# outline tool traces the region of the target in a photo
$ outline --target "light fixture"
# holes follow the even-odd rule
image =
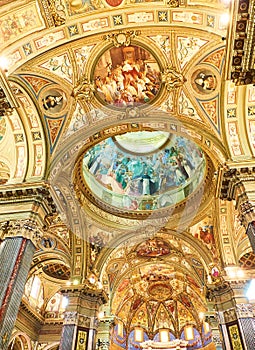
[[[202,312],[199,312],[199,319],[202,321],[204,318],[204,312],[200,311]]]
[[[6,71],[8,67],[9,63],[8,59],[6,59],[8,58],[4,56],[0,56],[0,69],[3,69],[1,70]]]
[[[163,328],[159,329],[159,336],[160,342],[168,342],[170,341],[169,330],[169,329],[168,329]]]
[[[89,282],[92,284],[95,284],[96,280],[95,275],[92,274],[89,278]]]
[[[230,18],[228,13],[225,13],[221,15],[220,18],[220,23],[222,27],[226,27],[229,22],[229,18]]]
[[[194,330],[192,325],[188,325],[184,327],[184,332],[185,340],[194,340]]]
[[[236,273],[238,275],[236,276],[240,278],[244,277],[244,271],[242,269],[238,269]]]
[[[102,319],[103,318],[105,314],[104,311],[99,311],[98,314],[98,319]]]
[[[247,292],[246,293],[246,297],[250,300],[248,301],[255,300],[255,279],[252,279],[248,288]]]
[[[138,326],[134,328],[134,338],[135,342],[143,342],[144,340],[144,331],[142,327]]]

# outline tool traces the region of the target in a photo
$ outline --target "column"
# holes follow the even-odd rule
[[[249,304],[244,296],[245,282],[241,281],[229,282],[223,281],[218,285],[210,286],[210,295],[214,301],[215,304],[216,314],[218,318],[223,341],[223,350],[251,350],[255,349],[255,340],[254,336],[255,332],[255,324],[253,314],[254,307]]]
[[[236,164],[229,163],[228,166],[223,166],[225,167],[219,169],[217,183],[217,195],[220,199],[225,200],[235,200],[235,206],[238,210],[240,223],[245,227],[247,235],[254,253],[255,253],[255,183],[254,179],[255,175],[255,166],[249,162],[246,167],[244,164],[241,168],[236,168]]]
[[[69,302],[65,314],[59,350],[83,350],[87,349],[90,350],[95,349],[95,342],[98,325],[98,314],[100,306],[108,301],[107,296],[103,289],[91,284],[87,280],[84,285],[74,286],[74,285],[63,289],[62,292],[69,300]]]
[[[97,335],[96,340],[96,349],[105,350],[109,349],[110,341],[110,333],[112,325],[113,325],[114,317],[110,316],[104,316],[100,321],[98,327]]]
[[[0,326],[0,348],[3,350],[7,349],[10,337],[15,324],[16,319],[28,274],[35,249],[35,246],[31,240],[21,236],[9,237],[5,238],[0,247]]]
[[[9,342],[14,327],[25,286],[32,260],[38,240],[42,238],[43,232],[41,228],[47,224],[45,219],[55,211],[55,207],[49,192],[48,188],[40,184],[40,186],[34,185],[26,188],[27,185],[19,185],[22,187],[14,189],[5,188],[0,191],[0,294],[0,350],[7,350]]]

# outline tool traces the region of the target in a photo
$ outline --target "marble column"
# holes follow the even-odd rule
[[[55,211],[55,206],[47,185],[42,183],[38,184],[28,185],[24,184],[18,185],[13,189],[9,188],[4,188],[0,190],[0,289],[0,350],[7,350],[12,331],[14,327],[29,271],[38,240],[42,239],[43,233],[43,228],[47,226],[46,218],[53,215]]]
[[[99,309],[102,304],[106,303],[108,299],[106,294],[104,291],[89,283],[85,283],[84,285],[75,286],[73,285],[62,290],[62,293],[68,298],[69,302],[64,316],[64,320],[59,350],[83,350],[87,349],[90,350],[95,349],[96,344],[95,344],[98,325],[98,315]]]
[[[105,350],[109,349],[110,341],[110,334],[111,328],[113,324],[114,318],[113,316],[104,316],[100,321],[98,327],[97,335],[96,340],[96,348],[101,350]]]
[[[0,326],[0,346],[1,350],[7,349],[11,334],[14,327],[25,285],[35,250],[35,245],[31,240],[23,236],[17,236],[15,237],[9,237],[5,238],[0,247]],[[28,228],[23,228],[23,235],[27,229]]]
[[[244,295],[244,290],[245,282],[235,281],[222,281],[221,283],[210,287],[211,298],[214,300],[216,312],[218,319],[223,341],[223,349],[228,350],[251,350],[255,349],[255,340],[254,336],[255,332],[255,324],[253,316],[254,306],[250,305]]]

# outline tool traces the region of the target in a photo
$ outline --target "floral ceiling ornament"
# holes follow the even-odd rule
[[[170,7],[179,7],[179,0],[168,0],[167,3]]]
[[[79,79],[76,86],[75,86],[73,90],[72,95],[75,99],[83,99],[86,101],[91,101],[94,95],[95,87],[94,88],[94,83],[91,83],[88,78],[84,77],[83,77]]]
[[[136,118],[143,117],[144,115],[139,109],[138,107],[127,107],[125,111],[125,113],[121,114],[118,119],[123,120],[123,119]]]
[[[164,83],[168,91],[175,89],[182,86],[185,83],[186,79],[180,72],[175,71],[174,67],[168,66],[161,74],[162,83]]]
[[[136,31],[132,30],[130,31],[122,32],[104,35],[103,38],[105,40],[112,41],[112,42],[115,47],[125,46],[129,46],[131,43],[131,39],[136,37],[137,36],[142,32],[140,31]]]

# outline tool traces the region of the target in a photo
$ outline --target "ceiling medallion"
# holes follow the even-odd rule
[[[111,47],[104,52],[99,58],[95,66],[92,79],[95,81],[96,96],[100,102],[111,107],[124,109],[133,107],[129,116],[130,117],[137,115],[137,109],[134,107],[139,107],[152,102],[157,97],[160,92],[161,84],[161,74],[158,61],[150,51],[141,46],[135,45],[129,45],[130,37],[123,33],[113,34],[113,38],[116,42],[115,47]]]
[[[166,283],[158,282],[160,283],[156,283],[148,287],[148,294],[154,299],[161,301],[169,299],[172,295],[172,287],[168,284],[164,284]]]
[[[179,7],[179,0],[168,0],[167,3],[170,7]]]
[[[116,47],[125,46],[129,46],[131,43],[131,39],[135,38],[137,36],[142,32],[140,31],[136,31],[132,30],[130,31],[122,32],[104,35],[103,38],[105,40],[112,41],[113,45]]]
[[[162,73],[161,75],[162,83],[164,83],[167,90],[169,91],[173,89],[175,89],[182,86],[185,83],[186,79],[182,74],[176,71],[175,71],[174,67],[168,66]]]

